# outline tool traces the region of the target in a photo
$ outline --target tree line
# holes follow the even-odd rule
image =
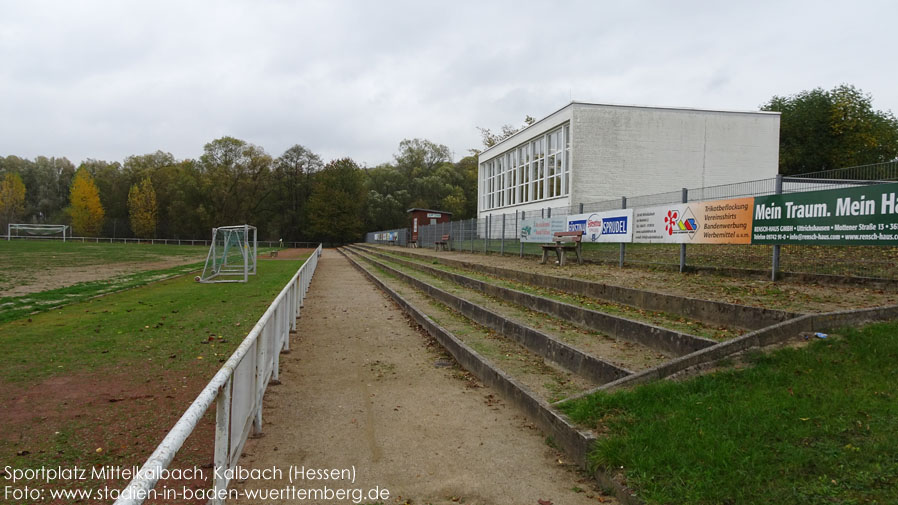
[[[455,162],[449,147],[424,139],[402,140],[391,162],[368,168],[346,158],[323,162],[322,158],[303,145],[294,145],[276,158],[257,145],[229,136],[206,143],[200,158],[180,160],[165,152],[128,156],[122,163],[88,159],[76,167],[69,159],[39,156],[32,160],[12,156],[0,157],[0,227],[12,222],[71,224],[76,235],[92,236],[190,239],[209,237],[212,227],[248,223],[256,226],[264,240],[345,242],[360,239],[365,231],[406,227],[409,207],[431,208],[452,212],[454,220],[477,216],[477,150]],[[873,109],[871,96],[848,84],[830,90],[816,89],[786,96],[774,96],[760,108],[781,113],[780,150],[780,173],[790,175],[898,159],[898,121],[891,112]],[[497,133],[479,127],[484,147],[491,147],[536,121],[527,115],[522,126],[503,125]]]
[[[209,237],[212,227],[246,223],[256,225],[262,238],[267,240],[344,242],[359,239],[366,230],[406,226],[406,210],[411,207],[437,208],[453,212],[458,219],[476,215],[476,157],[468,156],[455,163],[447,146],[420,139],[402,140],[392,162],[365,169],[349,158],[324,163],[321,157],[302,145],[294,145],[275,159],[261,147],[233,137],[222,137],[206,144],[199,159],[176,160],[172,154],[160,151],[151,154],[128,156],[122,163],[88,159],[76,167],[69,159],[39,156],[32,160],[12,156],[0,157],[0,224],[5,232],[7,223],[71,224],[74,235],[87,236],[191,239]]]

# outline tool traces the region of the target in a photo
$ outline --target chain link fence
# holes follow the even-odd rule
[[[542,250],[539,243],[520,242],[518,234],[520,220],[525,218],[563,216],[575,214],[693,202],[769,195],[776,194],[778,177],[731,184],[697,188],[686,188],[676,191],[596,202],[574,204],[569,207],[544,208],[539,211],[517,212],[419,227],[417,247],[431,247],[445,235],[450,235],[451,250],[523,256],[541,256]],[[898,247],[887,246],[807,245],[802,244],[774,245],[690,244],[686,248],[686,263],[689,268],[764,274],[771,272],[775,247],[779,249],[779,272],[802,274],[898,279]],[[779,178],[782,194],[852,187],[898,181],[898,161]],[[584,259],[591,262],[673,269],[681,267],[681,245],[676,244],[610,243],[583,243],[582,250]],[[368,233],[366,243],[386,243],[374,239],[375,233]],[[401,237],[408,237],[408,228],[394,230]],[[408,238],[395,244],[407,245]]]

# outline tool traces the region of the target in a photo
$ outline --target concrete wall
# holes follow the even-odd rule
[[[726,184],[775,177],[778,170],[779,129],[780,115],[770,113],[732,112],[584,104],[574,104],[572,120],[572,201],[588,203],[678,190],[683,187],[692,188]]]

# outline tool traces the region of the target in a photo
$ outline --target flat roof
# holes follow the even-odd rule
[[[436,213],[452,215],[452,212],[438,210],[419,208],[412,208],[407,210],[407,214],[416,211],[421,211],[432,212]]]
[[[632,104],[624,104],[606,103],[588,102],[572,100],[572,101],[510,136],[480,153],[481,157],[520,136],[525,136],[526,132],[532,128],[536,127],[553,116],[568,108],[579,105],[585,106],[608,107],[627,108],[650,109],[701,112],[768,115],[779,116],[781,112],[754,110],[734,110],[671,106],[655,106]]]

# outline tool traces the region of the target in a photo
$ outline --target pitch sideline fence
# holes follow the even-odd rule
[[[65,242],[96,243],[121,243],[163,245],[189,245],[210,247],[211,240],[199,239],[153,239],[131,238],[89,237],[77,237],[69,236],[64,240],[60,237],[23,236],[9,235],[0,235],[0,240],[61,240]],[[306,242],[297,241],[293,242],[284,242],[282,247],[289,248],[314,248],[320,243],[316,242]],[[258,241],[259,247],[280,247],[279,241]]]
[[[139,505],[153,496],[152,491],[163,472],[168,467],[186,439],[194,430],[209,407],[215,402],[216,410],[214,453],[214,474],[212,496],[223,497],[229,483],[227,475],[237,464],[243,447],[250,433],[260,434],[262,429],[262,400],[269,382],[279,380],[279,355],[282,350],[289,350],[290,332],[296,329],[296,322],[318,263],[322,248],[320,244],[281,291],[231,356],[200,393],[142,466],[138,474],[119,495],[114,505]],[[221,498],[214,498],[208,503],[216,505],[224,502]]]
[[[518,238],[518,222],[526,218],[544,218],[573,214],[691,202],[843,188],[898,181],[898,161],[784,177],[779,177],[724,185],[686,189],[633,197],[628,196],[602,202],[578,203],[563,207],[549,207],[534,211],[518,211],[432,225],[418,226],[418,246],[431,248],[442,235],[450,234],[451,249],[458,251],[524,255],[542,255],[540,244],[520,242]],[[583,256],[592,262],[677,269],[702,268],[738,271],[765,271],[773,277],[779,272],[820,275],[898,279],[898,247],[874,245],[869,246],[792,244],[776,245],[689,244],[684,255],[680,244],[596,243],[583,245]],[[366,243],[388,243],[374,238],[378,232],[366,234]],[[403,243],[408,235],[408,228],[387,230],[397,232]]]

